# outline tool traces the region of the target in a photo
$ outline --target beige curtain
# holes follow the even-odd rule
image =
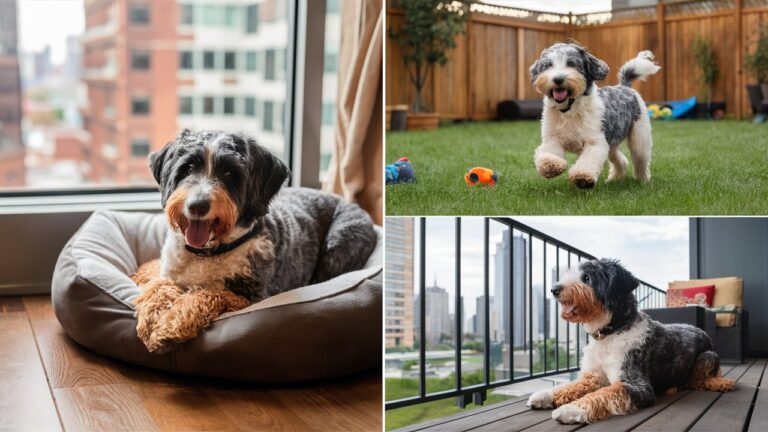
[[[341,195],[365,209],[377,224],[383,224],[383,132],[382,128],[383,82],[382,78],[384,25],[382,0],[341,0],[342,24],[339,57],[339,89],[337,97],[336,133],[335,146],[326,180],[322,189]]]

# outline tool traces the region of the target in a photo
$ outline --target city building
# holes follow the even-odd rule
[[[412,218],[387,218],[387,240],[385,248],[386,259],[385,280],[386,315],[385,320],[385,339],[386,347],[414,347],[413,260],[413,244],[414,224]]]
[[[508,333],[510,318],[514,321],[512,342],[514,347],[521,346],[526,342],[526,330],[528,326],[526,320],[526,301],[527,297],[526,286],[528,269],[526,265],[527,257],[527,240],[521,236],[514,236],[510,242],[511,230],[505,230],[502,234],[502,241],[497,243],[494,258],[494,309],[498,318],[496,327],[492,328],[491,336],[493,340],[507,343],[511,342]],[[512,248],[512,268],[510,272],[510,248]],[[513,307],[510,302],[510,294],[513,298]],[[515,308],[510,315],[510,307]]]
[[[18,51],[17,47],[18,39],[16,0],[7,0],[0,2],[0,186],[13,187],[21,187],[25,185],[26,176],[24,163],[25,157],[25,150],[22,139],[21,121],[22,117],[21,86]]]
[[[437,285],[436,279],[433,286],[425,288],[426,296],[425,312],[426,320],[426,340],[428,345],[434,345],[443,342],[448,342],[452,332],[451,328],[451,322],[449,314],[449,295],[447,291]],[[420,327],[420,319],[418,309],[420,306],[420,295],[416,295],[414,301],[414,328]]]

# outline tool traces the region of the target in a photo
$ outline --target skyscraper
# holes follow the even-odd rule
[[[449,309],[449,296],[446,290],[438,286],[436,280],[432,286],[426,288],[426,302],[425,306],[426,324],[426,339],[428,344],[435,344],[440,343],[442,338],[451,336]],[[420,324],[419,308],[420,304],[420,295],[416,295],[414,302],[414,326],[419,328]]]
[[[18,37],[16,0],[8,0],[0,2],[0,185],[14,187],[24,186],[25,182],[25,150],[22,142],[21,123],[22,112],[21,95],[21,86],[17,45]]]
[[[413,218],[387,218],[387,238],[385,250],[386,256],[385,282],[386,286],[386,315],[385,320],[386,347],[412,347],[414,343],[413,298]]]
[[[527,254],[527,240],[521,236],[513,236],[510,246],[510,229],[502,232],[502,241],[497,243],[494,258],[494,308],[496,312],[498,328],[492,329],[491,338],[496,341],[510,343],[508,332],[510,318],[514,324],[512,342],[514,346],[521,346],[526,339],[526,301],[527,297],[526,284],[528,270],[526,266]],[[510,315],[510,294],[514,302],[512,313]],[[512,248],[512,270],[510,273],[510,247]]]

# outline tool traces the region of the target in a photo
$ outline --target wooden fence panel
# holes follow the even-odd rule
[[[471,27],[470,44],[472,54],[477,60],[470,65],[471,105],[471,119],[488,119],[496,117],[496,105],[499,101],[516,98],[518,87],[517,54],[517,33],[515,28],[493,24],[473,22]]]
[[[461,119],[467,117],[468,107],[468,94],[467,77],[469,65],[466,34],[456,38],[457,47],[448,53],[448,62],[444,65],[436,66],[432,74],[433,81],[432,90],[434,104],[430,105],[442,118]]]
[[[762,25],[768,25],[768,8],[762,11],[751,11],[745,12],[742,16],[743,40],[742,46],[744,47],[745,52],[752,52],[756,44],[754,32]],[[744,86],[756,83],[755,77],[744,68],[742,82]],[[742,99],[742,112],[748,116],[752,114],[750,102],[746,93]],[[746,92],[745,87],[740,90]]]

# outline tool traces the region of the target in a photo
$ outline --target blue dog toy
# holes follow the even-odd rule
[[[385,166],[386,184],[406,183],[415,182],[415,173],[411,163],[407,157],[402,157],[392,164]]]

